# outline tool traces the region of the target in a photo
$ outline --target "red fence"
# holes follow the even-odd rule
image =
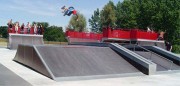
[[[109,28],[110,29],[107,28],[105,29],[103,29],[103,37],[108,38],[117,38],[126,39],[130,39],[130,31],[129,30],[125,30],[119,29],[113,30]]]
[[[152,40],[156,40],[158,38],[158,34],[154,32],[149,32],[136,29],[132,29],[131,32],[130,37],[131,35],[131,39],[143,39]]]
[[[66,36],[70,37],[71,38],[76,38],[87,39],[100,40],[102,39],[102,34],[96,33],[88,33],[84,32],[70,31],[66,31]]]
[[[158,38],[158,34],[154,32],[149,32],[137,29],[126,30],[124,29],[117,29],[113,30],[110,28],[105,28],[104,30],[103,28],[103,32],[102,34],[92,33],[79,32],[75,31],[66,31],[66,36],[70,36],[68,37],[73,38],[90,39],[94,39],[101,40],[103,38],[112,38],[127,39],[139,39],[152,40],[156,40]]]

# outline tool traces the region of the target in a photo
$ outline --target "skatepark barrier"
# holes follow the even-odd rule
[[[25,34],[17,34],[9,33],[9,36],[7,48],[12,49],[17,49],[18,48],[18,44],[29,44],[32,45],[30,44],[35,45],[43,45],[44,44],[43,39],[43,35],[39,35]]]
[[[158,54],[163,56],[168,59],[172,61],[176,64],[180,66],[180,56],[177,55],[173,53],[159,47],[155,46],[142,46]]]
[[[146,59],[139,55],[135,53],[120,45],[116,43],[111,43],[109,46],[114,50],[121,55],[123,55],[127,61],[128,59],[130,63],[134,65],[132,66],[134,66],[142,72],[146,74],[151,75],[156,73],[156,64],[152,62],[151,61]]]

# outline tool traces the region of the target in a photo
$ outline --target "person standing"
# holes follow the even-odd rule
[[[31,26],[29,22],[28,22],[26,26],[27,26],[27,31],[29,35],[31,27]]]
[[[37,34],[38,27],[36,23],[34,23],[34,34]]]
[[[23,22],[21,26],[21,32],[20,30],[21,34],[23,34],[24,30],[24,26],[25,26]]]
[[[41,30],[41,26],[39,24],[38,27],[37,34],[40,35]]]
[[[167,51],[170,51],[171,53],[172,49],[172,44],[169,42],[165,42]]]
[[[15,25],[15,31],[17,35],[19,27],[19,22],[16,22]]]
[[[42,35],[43,27],[41,23],[40,26],[40,35]]]
[[[13,27],[12,20],[13,19],[9,20],[7,24],[8,26],[9,33],[11,33],[13,29],[12,30]]]

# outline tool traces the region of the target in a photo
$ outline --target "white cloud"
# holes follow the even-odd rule
[[[57,14],[56,10],[57,8],[51,4],[48,4],[47,2],[39,0],[35,1],[25,0],[27,1],[21,0],[13,0],[13,2],[12,0],[13,4],[9,5],[9,8],[13,10],[21,11],[35,15],[46,16],[56,16]]]

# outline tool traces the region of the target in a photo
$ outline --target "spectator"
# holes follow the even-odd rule
[[[18,33],[19,26],[19,22],[16,22],[15,25],[15,32]]]
[[[27,28],[27,33],[30,33],[31,26],[29,22],[28,22],[26,26]]]
[[[13,24],[12,25],[12,20],[13,19],[9,20],[7,24],[8,26],[9,32],[12,32],[13,28],[12,30]]]
[[[36,23],[34,23],[34,34],[37,34],[38,28]]]
[[[170,51],[171,53],[172,48],[172,44],[169,42],[165,42],[166,47],[167,51]]]
[[[151,32],[151,30],[148,26],[147,28],[147,32]]]
[[[23,34],[25,25],[24,24],[23,22],[21,26],[21,32],[20,30],[21,34]]]
[[[40,26],[40,35],[42,35],[43,27],[41,23]]]
[[[38,25],[38,33],[36,34],[40,35],[41,33],[41,27],[42,26]]]
[[[164,40],[164,35],[165,33],[164,32],[160,32],[158,38],[158,40]]]

